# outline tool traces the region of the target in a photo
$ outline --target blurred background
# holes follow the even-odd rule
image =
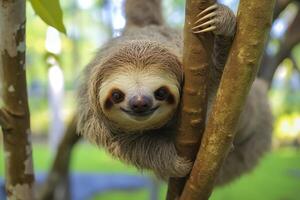
[[[44,180],[52,165],[57,151],[59,142],[72,119],[73,113],[76,108],[75,97],[80,73],[96,52],[109,38],[118,36],[125,24],[122,6],[124,0],[65,0],[60,2],[62,7],[64,23],[67,31],[66,35],[47,25],[37,16],[29,3],[27,5],[27,78],[31,116],[34,166],[38,181]],[[270,83],[269,97],[275,119],[273,149],[269,154],[267,154],[255,170],[237,180],[231,184],[215,190],[211,199],[216,200],[248,200],[300,200],[300,194],[300,33],[300,0],[279,0],[275,10],[274,21],[259,74]],[[125,200],[164,199],[166,192],[166,184],[154,178],[151,174],[146,172],[142,174],[133,168],[113,159],[102,150],[82,140],[73,147],[69,170],[72,175],[69,184],[68,194],[59,190],[55,192],[57,199],[64,199],[68,198],[82,200],[88,199],[101,200]],[[184,0],[163,0],[165,19],[170,26],[181,29],[184,22]],[[0,192],[3,188],[4,164],[2,145],[0,151]],[[238,0],[223,0],[222,2],[236,11],[238,6]]]

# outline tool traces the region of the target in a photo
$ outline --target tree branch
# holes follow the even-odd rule
[[[293,69],[300,75],[300,69],[298,65],[296,60],[292,54],[291,53],[289,57],[291,60],[293,65]]]
[[[25,65],[25,52],[26,48],[25,39],[25,23],[26,19],[25,10],[25,0],[13,0],[15,1],[0,0],[0,71],[3,102],[4,106],[1,111],[1,119],[3,134],[4,132],[3,138],[5,158],[6,194],[8,199],[16,199],[29,200],[33,199],[33,187],[34,177],[32,159],[31,137],[29,112],[27,96],[26,76]]]
[[[274,5],[275,1],[265,0],[241,0],[238,13],[237,33],[228,59],[225,68],[217,95],[202,139],[201,146],[196,159],[193,169],[182,194],[180,200],[191,200],[208,199],[212,191],[218,172],[221,167],[224,160],[229,151],[233,141],[235,131],[241,111],[252,83],[255,77],[263,51],[265,43],[267,39],[272,19]]]
[[[299,24],[300,18],[300,12],[299,10],[293,22],[290,25],[283,39],[280,43],[279,51],[274,55],[268,55],[266,52],[262,60],[261,68],[259,71],[258,76],[266,81],[270,87],[272,83],[273,77],[278,67],[284,59],[290,55],[290,53],[295,46],[296,45],[300,42],[300,28]]]
[[[292,2],[294,1],[292,0],[277,0],[275,5],[273,17],[274,20],[278,18],[282,11]]]
[[[176,137],[176,147],[179,155],[188,159],[194,162],[199,147],[202,134],[204,130],[207,104],[207,88],[209,69],[211,62],[211,58],[213,43],[213,35],[210,33],[201,35],[200,38],[191,32],[191,29],[196,16],[200,12],[215,2],[214,0],[204,0],[200,1],[196,0],[186,0],[186,13],[184,31],[183,68],[184,66],[185,82],[183,90],[182,105],[180,115],[180,120],[178,130]],[[177,198],[180,196],[186,180],[186,178],[170,178],[167,196],[167,199],[172,200]]]
[[[76,116],[73,116],[69,124],[59,145],[52,167],[48,175],[46,182],[44,183],[38,198],[40,200],[50,200],[54,199],[59,200],[65,200],[70,199],[70,193],[69,195],[70,190],[69,185],[69,169],[72,151],[75,145],[80,139],[81,135],[77,134],[76,130],[76,126],[77,120]],[[60,193],[64,190],[64,194]],[[56,194],[59,193],[59,195]]]

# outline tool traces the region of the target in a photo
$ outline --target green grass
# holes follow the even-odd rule
[[[299,172],[296,174],[300,175],[300,152],[290,149],[287,149],[274,152],[265,157],[257,168],[251,173],[241,178],[237,181],[223,188],[217,189],[214,193],[212,197],[213,200],[232,200],[236,199],[249,200],[300,200],[300,176],[297,177],[293,172]]]
[[[281,150],[274,151],[265,157],[257,168],[252,172],[229,185],[222,188],[217,188],[210,199],[215,200],[300,200],[300,152],[292,149],[283,149]],[[125,165],[118,161],[113,159],[103,151],[86,144],[79,144],[75,149],[71,165],[72,171],[91,172],[108,172],[112,173],[120,172],[124,173],[137,174],[138,172],[135,168]],[[140,200],[149,199],[149,192],[144,189],[143,190],[129,191],[115,191],[97,195],[93,200]],[[34,163],[36,171],[47,171],[51,164],[51,156],[45,145],[34,145]],[[3,153],[1,147],[0,156],[0,176],[4,175]],[[161,184],[160,191],[160,199],[164,199],[166,191],[166,184]]]

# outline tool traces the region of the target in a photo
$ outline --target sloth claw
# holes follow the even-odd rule
[[[216,30],[216,26],[211,26],[203,30],[197,31],[192,32],[194,33],[198,34],[196,33],[202,33],[206,32],[215,31]]]
[[[205,20],[205,19],[209,19],[214,17],[218,14],[215,12],[211,12],[213,13],[210,13],[197,20],[194,24],[196,24]]]
[[[213,5],[207,8],[198,14],[196,17],[198,17],[202,15],[207,13],[208,12],[212,10],[214,10],[218,8],[218,5],[217,4],[213,4]]]
[[[193,22],[193,26],[191,29],[192,32],[196,34],[199,33],[212,32],[217,35],[229,36],[233,36],[235,32],[236,23],[236,19],[234,14],[227,6],[220,4],[215,3],[201,12],[197,15],[194,24]]]
[[[201,12],[195,17],[199,18],[200,16],[200,19],[196,20],[194,23],[195,26],[192,29],[193,33],[202,33],[211,31],[215,31],[217,29],[216,24],[217,9],[219,8],[218,4],[213,4],[213,5],[207,8]]]
[[[194,30],[200,28],[204,26],[212,25],[215,24],[216,21],[214,20],[215,19],[211,20],[207,22],[203,23],[192,28],[192,30]]]

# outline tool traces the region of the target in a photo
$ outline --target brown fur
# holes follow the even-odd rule
[[[79,117],[78,130],[90,141],[105,148],[111,155],[135,166],[140,169],[152,169],[157,176],[165,178],[172,176],[184,176],[191,170],[191,162],[179,157],[174,146],[174,137],[177,114],[162,128],[153,130],[141,131],[133,133],[127,133],[105,117],[99,103],[99,87],[110,75],[125,70],[133,70],[140,68],[151,70],[155,67],[176,77],[179,85],[183,85],[182,54],[182,36],[176,31],[161,24],[160,0],[128,0],[126,6],[128,23],[122,36],[111,40],[98,52],[94,59],[86,68],[79,93],[78,113]],[[262,81],[256,80],[251,90],[239,123],[238,132],[234,142],[234,149],[229,155],[221,171],[217,184],[223,184],[239,176],[244,172],[248,171],[256,165],[259,159],[270,147],[272,127],[272,118],[267,101],[266,90]],[[235,17],[226,7],[221,6],[218,13],[224,17],[221,28],[215,31],[216,37],[213,59],[214,65],[211,81],[211,85],[216,85],[210,89],[211,102],[215,94],[231,43],[235,28]]]
[[[126,18],[127,20],[126,27],[134,26],[138,26],[141,27],[146,26],[150,24],[155,25],[162,25],[163,23],[163,19],[161,9],[161,0],[147,0],[149,1],[143,0],[139,0],[141,1],[135,0],[126,0],[126,4],[125,7],[127,15]]]

